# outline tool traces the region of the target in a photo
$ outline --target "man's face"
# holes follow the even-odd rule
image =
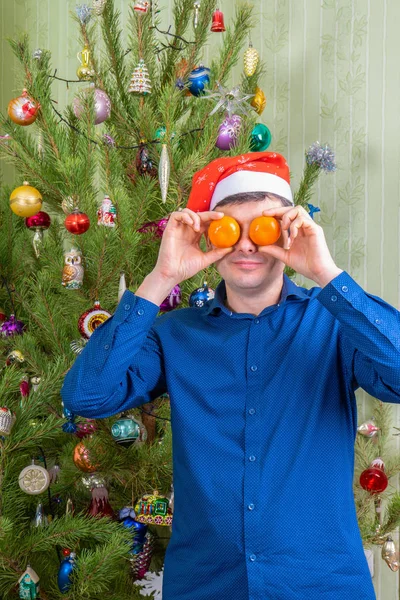
[[[274,206],[281,207],[281,201],[267,198],[263,201],[249,201],[243,204],[222,206],[219,210],[218,205],[212,210],[221,211],[226,215],[234,218],[239,223],[241,231],[239,239],[229,254],[214,263],[219,273],[229,287],[238,288],[257,288],[261,289],[265,286],[265,282],[275,278],[281,276],[285,266],[283,262],[258,250],[258,246],[252,241],[248,234],[250,224],[253,219],[262,215],[262,211]],[[239,261],[251,261],[257,264],[245,266],[238,264]],[[214,248],[206,234],[207,250]],[[282,235],[275,244],[283,247],[284,243]]]

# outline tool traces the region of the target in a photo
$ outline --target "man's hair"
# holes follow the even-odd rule
[[[262,201],[267,198],[272,200],[275,199],[280,200],[282,206],[292,206],[293,204],[287,199],[277,194],[266,192],[243,192],[245,193],[240,193],[229,196],[219,202],[212,210],[217,210],[220,208],[229,204],[236,204],[234,205],[242,204],[249,201]]]

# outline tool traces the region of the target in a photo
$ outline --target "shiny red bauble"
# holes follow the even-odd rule
[[[384,491],[388,485],[388,478],[383,470],[372,466],[362,472],[360,476],[360,483],[361,487],[372,494],[380,493]]]
[[[90,222],[89,218],[86,214],[81,212],[77,209],[74,209],[66,218],[64,224],[67,230],[71,233],[77,235],[83,234],[88,230],[90,226]]]
[[[92,420],[87,420],[86,422],[78,423],[76,424],[77,428],[76,434],[75,434],[78,438],[82,439],[91,435],[96,432],[97,428],[97,427],[96,423]]]
[[[34,215],[25,218],[25,223],[27,228],[31,229],[37,229],[35,228],[44,229],[48,229],[50,225],[51,221],[50,216],[44,211],[39,211]]]

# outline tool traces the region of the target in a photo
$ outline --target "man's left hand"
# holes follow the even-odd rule
[[[326,242],[323,228],[315,222],[302,206],[293,207],[274,207],[263,211],[262,216],[272,216],[279,221],[282,232],[280,240],[275,244],[264,246],[259,246],[259,251],[272,256],[283,262],[298,273],[316,282],[322,288],[343,271],[335,263],[331,255]],[[279,245],[283,240],[283,247]]]

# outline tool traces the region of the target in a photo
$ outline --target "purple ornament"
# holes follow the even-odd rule
[[[4,337],[10,337],[22,334],[25,327],[25,325],[23,322],[16,319],[15,315],[11,314],[9,320],[6,320],[1,327],[0,334]]]
[[[178,283],[171,291],[165,300],[161,303],[160,308],[160,312],[167,312],[172,310],[181,303],[182,299],[181,289]]]
[[[236,145],[237,139],[241,126],[241,117],[238,115],[232,115],[231,117],[227,116],[219,128],[219,132],[218,137],[216,142],[216,146],[221,150],[229,150]]]
[[[148,232],[152,232],[154,235],[154,239],[161,238],[166,227],[169,219],[169,218],[164,218],[158,221],[147,222],[140,228],[136,231],[143,233]]]
[[[87,419],[86,422],[78,423],[77,422],[77,427],[76,436],[81,439],[93,434],[97,430],[97,426],[93,421],[95,420],[91,419]]]
[[[103,122],[108,119],[111,113],[111,102],[109,97],[103,90],[96,88],[92,88],[85,89],[84,93],[87,94],[94,90],[95,110],[95,124],[97,125]],[[74,112],[77,118],[81,117],[84,111],[84,107],[80,98],[78,96],[74,98],[73,108]]]

